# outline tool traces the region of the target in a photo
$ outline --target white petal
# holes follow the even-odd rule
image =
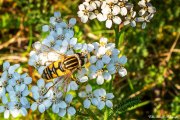
[[[43,25],[42,27],[42,31],[45,32],[49,31],[49,26],[47,25]]]
[[[122,21],[120,17],[116,16],[113,18],[113,21],[114,23],[119,25]]]
[[[68,46],[68,41],[66,40],[65,39],[62,43],[63,48],[64,47]]]
[[[97,106],[98,105],[98,101],[97,98],[92,98],[91,101],[93,105]]]
[[[88,51],[88,52],[92,52],[94,50],[94,46],[92,44],[88,44],[88,49],[87,47]]]
[[[45,105],[44,104],[40,104],[38,107],[38,109],[42,114],[45,110]]]
[[[84,15],[85,16],[81,17],[81,22],[86,23],[88,20],[88,16]]]
[[[59,12],[54,12],[54,17],[59,18],[57,17],[61,17],[61,13]]]
[[[112,26],[112,20],[107,20],[106,22],[106,26],[107,28],[111,28]]]
[[[134,27],[136,26],[136,23],[133,19],[131,22],[131,26]]]
[[[43,104],[44,104],[46,109],[47,109],[51,106],[52,102],[48,99],[44,101]]]
[[[111,81],[111,77],[112,78],[110,73],[106,72],[103,72],[103,75],[104,79],[109,81],[110,79]]]
[[[79,92],[78,96],[81,97],[86,97],[86,93],[84,92]]]
[[[28,77],[24,78],[24,83],[26,84],[30,84],[32,82],[32,78],[31,77]]]
[[[91,92],[92,90],[92,89],[91,85],[87,84],[89,85],[86,85],[86,92]]]
[[[59,106],[57,104],[53,104],[52,109],[52,110],[54,113],[58,113],[59,111]]]
[[[66,114],[66,110],[64,109],[60,109],[59,113],[57,114],[62,117]]]
[[[143,22],[142,27],[142,29],[145,29],[146,25],[146,22]]]
[[[75,108],[73,107],[69,107],[67,110],[70,115],[74,115],[76,112]]]
[[[69,103],[72,101],[73,97],[71,94],[67,94],[69,95],[66,95],[65,100],[68,104]]]
[[[86,99],[85,99],[83,103],[84,107],[85,108],[89,108],[91,104],[90,100]]]
[[[21,97],[20,100],[21,104],[25,106],[26,104],[27,106],[28,102],[27,98],[23,97]]]
[[[27,114],[27,110],[23,107],[21,107],[20,111],[23,116],[26,116]]]
[[[77,43],[74,47],[75,50],[80,50],[82,48],[82,44],[81,43]]]
[[[77,42],[77,38],[72,38],[70,41],[70,45],[74,46]]]
[[[102,110],[104,108],[105,104],[105,102],[101,101],[97,104],[99,105],[97,106],[99,110]]]
[[[112,14],[114,15],[118,15],[120,12],[120,7],[117,5],[116,4],[113,8]]]
[[[13,117],[17,117],[19,115],[20,111],[16,109],[14,109],[9,112],[11,113]]]
[[[69,22],[71,25],[75,25],[76,23],[76,19],[75,18],[71,18],[69,21]]]
[[[0,113],[4,112],[5,111],[4,106],[0,106]]]
[[[62,108],[66,108],[67,106],[67,104],[63,101],[62,100],[59,104],[59,107]]]
[[[109,56],[105,55],[103,55],[102,60],[105,64],[108,64],[110,62],[111,58]]]
[[[114,97],[113,93],[107,93],[106,96],[107,99],[113,99]]]
[[[76,82],[74,81],[73,80],[70,84],[71,90],[77,90],[78,88],[78,86]]]
[[[45,86],[45,83],[43,79],[39,79],[37,82],[38,87],[42,87]]]
[[[8,102],[8,100],[5,94],[3,97],[2,95],[2,102],[3,104],[7,104]]]
[[[128,15],[127,14],[127,9],[128,8],[124,7],[120,9],[122,10],[120,12],[122,16]]]
[[[125,68],[121,68],[121,70],[120,68],[118,72],[121,77],[123,77],[127,75],[127,72]]]
[[[102,60],[98,60],[96,63],[96,65],[98,69],[102,69],[104,66],[104,62],[103,64]]]
[[[96,80],[98,85],[102,85],[104,83],[104,79],[102,75],[100,75],[96,78],[98,79]]]
[[[13,74],[16,69],[20,67],[20,65],[19,64],[15,64],[15,65],[9,67],[8,72],[9,74]]]
[[[9,70],[7,69],[10,67],[10,63],[6,61],[6,62],[3,63],[3,71]]]
[[[90,71],[95,73],[98,69],[95,65],[91,65],[89,68]]]
[[[97,60],[96,56],[91,56],[89,61],[91,62],[89,63],[93,63],[92,64],[96,62]]]
[[[79,80],[81,83],[87,82],[85,81],[88,81],[88,77],[86,76],[81,77]]]
[[[119,61],[119,63],[124,65],[127,61],[127,57],[125,56],[121,56],[119,59],[118,63]]]
[[[5,110],[4,114],[4,118],[7,119],[9,118],[10,112],[9,110]]]
[[[109,100],[106,101],[106,106],[110,108],[114,107],[113,106],[112,102]]]
[[[31,110],[34,111],[37,109],[37,103],[35,101],[31,106]]]
[[[14,88],[10,85],[9,84],[6,88],[7,91],[9,92],[14,90]]]

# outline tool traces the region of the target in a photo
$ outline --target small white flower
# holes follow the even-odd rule
[[[4,118],[7,119],[8,119],[10,115],[10,111],[12,110],[13,106],[14,105],[10,102],[7,103],[0,106],[0,113],[4,112]]]
[[[127,75],[127,70],[126,69],[122,67],[123,68],[120,68],[118,72],[121,77],[123,77]]]
[[[87,84],[89,85],[86,85],[86,91],[80,92],[79,93],[79,97],[85,98],[84,102],[83,103],[83,104],[85,108],[89,108],[92,102],[93,105],[97,105],[98,101],[97,98],[95,98],[94,94],[93,94],[91,85]]]
[[[106,104],[107,107],[112,108],[113,106],[113,104],[110,100],[114,98],[114,95],[111,93],[106,93],[106,91],[105,90],[101,88],[102,89],[98,89],[94,91],[95,95],[98,99],[98,106],[97,104],[98,109],[102,110],[105,106]]]
[[[70,115],[74,115],[76,112],[75,108],[71,106],[70,105],[71,101],[72,103],[73,96],[71,94],[67,94],[65,98],[65,102],[67,105],[68,106],[64,108],[60,108],[58,115],[62,117],[65,116],[66,112],[67,113]]]
[[[78,17],[80,17],[82,22],[85,23],[88,21],[89,15],[89,9],[91,8],[87,7],[87,5],[82,4],[80,5],[79,6]]]
[[[47,83],[45,86],[45,83],[43,79],[41,79],[37,81],[37,86],[33,86],[31,90],[33,95],[33,98],[37,101],[35,102],[31,105],[31,108],[33,111],[37,109],[38,107],[38,110],[42,113],[51,106],[52,102],[51,103],[50,99],[46,99],[50,96],[50,92],[46,91],[54,84],[50,82],[51,83]]]

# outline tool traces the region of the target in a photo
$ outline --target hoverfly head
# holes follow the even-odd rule
[[[81,62],[81,66],[82,66],[88,61],[88,57],[87,53],[83,52],[79,53],[76,53],[79,55]]]

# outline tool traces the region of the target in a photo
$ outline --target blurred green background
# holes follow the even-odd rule
[[[180,32],[179,23],[180,5],[178,0],[152,0],[151,3],[156,7],[157,11],[154,17],[150,23],[148,23],[146,29],[142,30],[139,25],[135,28],[129,27],[125,29],[123,41],[120,41],[119,46],[120,52],[128,57],[128,63],[124,66],[127,68],[128,74],[125,78],[120,78],[117,74],[113,84],[113,91],[116,97],[113,102],[115,106],[121,101],[130,97],[141,96],[141,103],[122,113],[117,111],[113,116],[114,119],[148,119],[148,115],[161,116],[174,116],[180,118],[180,43],[179,36]],[[47,35],[42,32],[41,27],[49,22],[49,17],[53,15],[54,11],[60,11],[64,20],[68,21],[69,18],[73,17],[77,18],[77,23],[75,27],[75,35],[80,42],[91,42],[98,41],[100,37],[105,36],[112,42],[114,42],[115,35],[114,30],[105,28],[105,23],[101,23],[95,20],[90,21],[86,24],[81,23],[77,15],[78,5],[83,1],[77,0],[0,0],[0,75],[2,72],[2,63],[7,60],[13,64],[16,63],[21,63],[21,72],[28,72],[32,76],[35,84],[37,73],[27,64],[28,56],[32,43],[36,41],[41,40]],[[29,111],[28,116],[16,118],[19,119],[61,119],[57,116],[48,111],[42,114],[37,111],[35,112]],[[70,119],[89,119],[87,113],[83,116],[78,114]],[[99,118],[103,118],[103,112],[97,111],[96,109],[96,113]],[[3,119],[3,113],[0,114],[0,119]],[[137,5],[137,1],[131,1],[134,3]]]

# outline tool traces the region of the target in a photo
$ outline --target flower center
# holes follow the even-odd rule
[[[114,7],[114,3],[111,2],[108,4],[111,9]]]
[[[106,101],[106,97],[104,96],[102,96],[101,99],[102,101]]]
[[[44,95],[47,91],[47,89],[45,87],[41,87],[40,90],[40,95]]]
[[[125,7],[125,6],[124,2],[119,2],[118,6],[119,5],[121,7]]]
[[[43,102],[43,98],[39,98],[37,101],[38,104],[41,104]]]
[[[83,10],[85,16],[86,14],[88,16],[89,13],[88,10],[84,9],[86,10]]]
[[[50,25],[49,28],[50,31],[54,31],[55,29],[56,28],[52,25]]]
[[[107,17],[110,21],[113,17],[112,13],[111,12],[110,14],[107,15]]]
[[[58,23],[61,23],[62,21],[63,20],[59,17],[54,20]]]
[[[52,40],[50,43],[50,45],[52,48],[55,44],[56,43]]]
[[[8,78],[10,79],[13,78],[12,74],[8,74]]]
[[[19,86],[22,82],[21,78],[20,80],[17,80],[16,82]]]
[[[16,94],[17,98],[21,98],[22,94],[21,96],[21,92],[19,92]]]
[[[87,98],[90,99],[92,99],[94,97],[92,93],[93,92],[88,92],[87,94]]]
[[[97,73],[97,75],[102,75],[103,70],[98,70]]]
[[[19,110],[21,108],[21,104],[19,103],[18,102],[15,106],[15,108]]]
[[[2,87],[6,87],[8,83],[6,82],[8,81],[4,81],[2,84],[2,86],[0,86],[0,89]]]

